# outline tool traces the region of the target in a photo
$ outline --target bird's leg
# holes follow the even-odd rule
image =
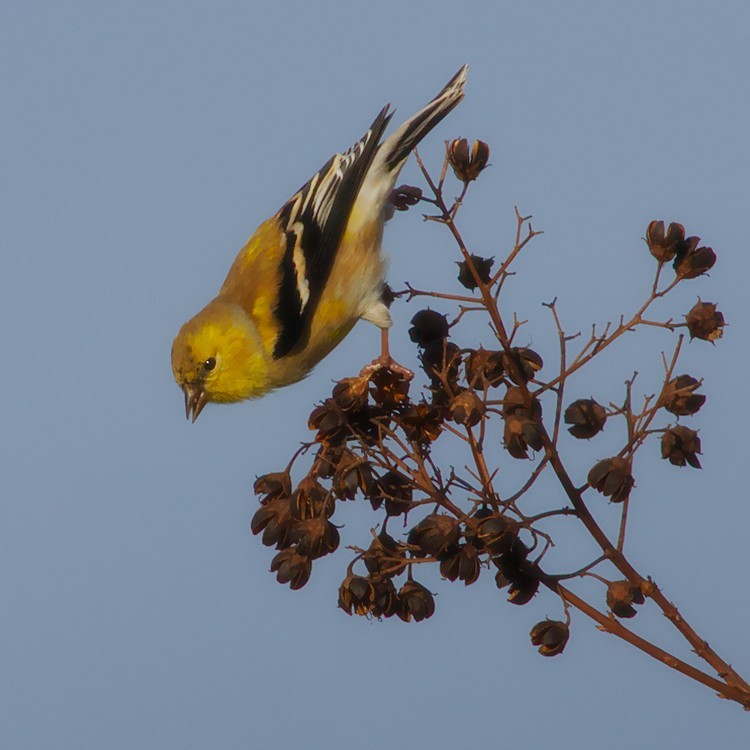
[[[414,377],[414,373],[410,370],[397,362],[391,357],[389,349],[389,328],[381,328],[381,355],[363,368],[360,375],[369,377],[381,369],[388,369],[400,375],[409,381]]]

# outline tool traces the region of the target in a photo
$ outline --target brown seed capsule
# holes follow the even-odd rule
[[[471,543],[479,550],[484,549],[484,542],[478,538],[478,527],[483,520],[493,515],[493,510],[486,505],[483,505],[470,517],[465,520],[464,537],[467,543]]]
[[[638,614],[632,604],[643,604],[645,600],[641,588],[627,580],[619,580],[609,583],[607,590],[606,598],[607,604],[616,616],[622,618],[630,618]]]
[[[279,496],[283,495],[288,497],[291,493],[291,478],[288,471],[272,473],[259,476],[255,481],[253,489],[255,494],[263,494],[269,496]]]
[[[382,617],[388,618],[399,614],[402,610],[402,603],[393,583],[389,577],[378,581],[373,582],[374,595],[371,610],[372,615],[379,618]]]
[[[403,373],[384,367],[377,370],[370,378],[373,401],[386,409],[391,410],[407,402],[410,382]]]
[[[700,386],[702,382],[689,375],[684,374],[670,380],[666,386],[661,397],[662,404],[666,410],[677,416],[687,416],[697,413],[706,401],[706,395],[694,393]]]
[[[299,522],[292,527],[289,534],[289,542],[295,544],[299,554],[312,559],[318,558],[334,552],[338,548],[340,541],[340,536],[337,528],[328,520],[318,517]]]
[[[381,425],[387,428],[392,417],[392,412],[377,404],[373,406],[368,406],[360,410],[347,413],[349,418],[347,436],[354,444],[363,443],[370,446],[376,445],[381,438]]]
[[[523,459],[528,458],[528,447],[538,452],[544,448],[544,434],[542,422],[542,410],[541,403],[535,399],[531,401],[531,408],[526,406],[526,398],[520,388],[510,387],[506,393],[502,415],[504,420],[504,442],[506,450],[515,458]]]
[[[589,485],[616,503],[622,502],[627,498],[635,483],[631,471],[631,465],[626,459],[619,457],[613,457],[599,461],[588,473],[588,481]]]
[[[532,597],[535,592],[534,580],[538,589],[538,578],[535,573],[535,567],[526,559],[529,551],[525,544],[516,536],[510,549],[502,555],[491,557],[490,560],[498,569],[495,579],[497,587],[501,589],[512,585],[532,589]],[[518,596],[518,592],[514,593]]]
[[[567,624],[561,621],[544,620],[536,624],[530,632],[531,644],[539,647],[538,650],[541,655],[548,657],[554,656],[562,653],[569,639],[569,628]]]
[[[465,364],[466,380],[471,387],[494,387],[502,384],[504,372],[502,361],[502,353],[498,351],[491,351],[480,348],[469,353]]]
[[[345,411],[359,410],[365,407],[367,403],[369,390],[369,378],[365,377],[353,377],[349,378],[345,378],[335,384],[332,394],[333,400],[339,407]]]
[[[278,553],[272,560],[270,570],[276,573],[277,581],[282,584],[288,583],[291,589],[294,590],[301,588],[308,582],[312,568],[312,563],[310,559],[298,553],[295,547],[290,547]]]
[[[456,344],[442,340],[433,340],[423,350],[419,356],[424,370],[431,379],[434,385],[441,383],[440,375],[450,383],[455,384],[458,378],[459,367],[461,363],[461,352]]]
[[[493,514],[480,520],[476,533],[476,539],[486,551],[494,555],[500,555],[509,552],[517,535],[517,524],[503,516]]]
[[[373,469],[367,460],[347,450],[338,463],[333,479],[332,487],[338,498],[342,500],[353,500],[358,490],[366,497],[373,492],[375,482]]]
[[[344,580],[339,589],[338,606],[350,615],[354,614],[361,615],[367,615],[373,606],[375,597],[375,591],[372,581],[368,578],[363,577],[350,574]]]
[[[395,471],[389,471],[377,480],[374,493],[370,498],[371,503],[376,511],[384,501],[385,503],[386,515],[395,516],[409,511],[412,506],[413,485],[407,477]]]
[[[492,563],[500,570],[495,578],[497,587],[501,589],[508,585],[508,602],[518,605],[524,605],[532,599],[538,590],[539,582],[535,566],[526,559],[528,550],[521,540],[516,537],[510,549],[505,553],[499,556],[491,558]]]
[[[341,442],[345,439],[347,434],[346,427],[348,419],[345,413],[333,399],[328,399],[312,410],[307,424],[311,430],[317,430],[316,442]]]
[[[458,280],[466,289],[474,290],[478,287],[477,278],[484,284],[489,284],[491,277],[491,269],[494,263],[494,258],[486,258],[476,255],[470,254],[471,266],[466,260],[457,263],[459,269]],[[476,278],[472,270],[471,265],[476,272]]]
[[[393,190],[388,198],[389,202],[396,210],[405,211],[410,207],[416,205],[422,199],[422,190],[418,187],[407,185],[401,185]]]
[[[443,411],[435,405],[426,403],[421,403],[409,406],[400,416],[399,424],[410,441],[424,444],[432,442],[437,439],[442,430]]]
[[[347,449],[342,445],[333,445],[327,442],[320,444],[311,467],[308,473],[309,478],[317,480],[329,479],[334,475],[344,453]]]
[[[426,517],[410,530],[407,539],[409,544],[418,548],[421,553],[429,557],[438,555],[445,547],[457,544],[460,534],[460,527],[453,518],[443,514],[431,514]]]
[[[539,587],[539,580],[535,566],[526,559],[529,551],[525,544],[517,536],[508,551],[489,559],[500,572],[495,577],[495,582],[499,590],[509,585],[508,596],[508,601],[514,604],[525,604],[531,600]]]
[[[681,425],[677,425],[666,430],[662,436],[661,447],[662,459],[668,459],[672,465],[683,466],[687,464],[696,469],[700,469],[701,465],[697,455],[701,453],[701,443],[697,432]]]
[[[408,332],[410,339],[420,347],[424,347],[433,341],[446,339],[449,334],[449,326],[446,316],[430,309],[425,309],[416,313],[411,320],[411,327]]]
[[[417,623],[432,616],[435,610],[435,604],[433,594],[418,582],[410,580],[405,583],[401,588],[398,595],[402,605],[401,611],[396,614],[407,623],[413,618]]]
[[[683,247],[685,240],[685,231],[683,225],[671,222],[665,236],[664,225],[664,221],[651,221],[647,229],[646,240],[651,254],[661,263],[673,260]]]
[[[541,370],[543,366],[543,361],[541,356],[536,352],[528,348],[519,347],[510,349],[508,353],[503,352],[502,359],[503,368],[513,382],[517,385],[525,384],[534,378],[537,372]]]
[[[714,265],[716,261],[716,256],[712,248],[708,247],[695,247],[700,239],[696,237],[690,237],[685,242],[685,250],[679,253],[675,259],[673,265],[675,271],[678,276],[684,279],[692,279],[707,273]]]
[[[291,515],[296,521],[302,521],[311,518],[329,518],[335,510],[335,501],[330,492],[313,477],[307,476],[301,480],[292,496],[290,501]]]
[[[458,579],[464,581],[465,585],[469,585],[473,583],[478,579],[481,568],[478,551],[473,544],[465,544],[452,551],[452,554],[446,556],[441,559],[440,566],[440,571],[443,576],[449,580],[454,581]]]
[[[481,420],[485,412],[485,406],[482,400],[475,391],[467,389],[458,394],[452,401],[450,409],[451,420],[458,424],[462,424],[470,427],[478,424]]]
[[[282,548],[288,545],[288,534],[295,520],[292,518],[289,498],[281,496],[275,496],[265,501],[254,515],[251,521],[251,532],[256,535],[263,531],[262,543],[267,546],[276,546]]]
[[[569,429],[570,434],[579,439],[589,439],[599,433],[603,428],[606,422],[606,413],[603,407],[593,399],[580,399],[571,403],[564,412],[564,423],[572,425]]]
[[[454,139],[447,146],[448,160],[457,178],[465,183],[475,180],[488,163],[490,152],[489,146],[485,142],[478,140],[474,143],[470,155],[467,138]]]
[[[405,571],[406,550],[405,546],[395,540],[383,529],[373,541],[363,557],[364,564],[373,578],[380,577],[388,577],[401,575]]]
[[[722,337],[725,323],[723,314],[717,310],[715,303],[703,302],[699,299],[696,304],[685,317],[688,330],[692,339],[696,338],[712,342]]]

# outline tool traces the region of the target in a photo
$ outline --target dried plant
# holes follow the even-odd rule
[[[368,542],[346,548],[354,553],[338,593],[339,606],[350,615],[420,621],[435,614],[434,594],[418,581],[420,565],[435,564],[444,579],[471,585],[490,573],[511,604],[526,605],[543,587],[558,600],[562,619],[540,621],[531,628],[531,641],[545,657],[562,653],[568,641],[573,608],[595,621],[598,627],[748,709],[750,705],[750,686],[697,634],[651,578],[636,569],[624,552],[629,505],[637,500],[635,456],[646,445],[660,444],[662,458],[688,471],[700,468],[701,443],[697,431],[683,424],[705,404],[701,381],[677,369],[684,336],[715,343],[726,322],[714,303],[699,301],[681,321],[650,319],[651,306],[679,286],[705,274],[715,264],[716,254],[678,224],[652,220],[646,231],[646,246],[655,259],[655,272],[645,298],[633,314],[591,332],[587,340],[565,332],[554,300],[546,304],[559,342],[559,363],[550,369],[538,353],[519,342],[522,321],[505,319],[498,304],[517,258],[537,235],[528,218],[516,212],[515,243],[501,263],[470,252],[455,221],[468,189],[489,162],[488,144],[458,139],[448,143],[439,179],[435,179],[416,156],[428,189],[403,186],[394,191],[391,202],[398,211],[420,204],[430,207],[427,219],[445,226],[459,253],[458,278],[467,293],[424,291],[410,285],[390,297],[455,305],[453,319],[427,308],[415,313],[409,334],[417,349],[426,384],[418,389],[405,369],[366,369],[337,383],[330,397],[314,408],[308,422],[314,438],[302,445],[284,471],[259,477],[254,487],[262,502],[252,521],[252,531],[278,551],[270,566],[279,582],[295,589],[307,584],[315,559],[338,550],[341,535],[331,519],[339,502],[368,502],[376,516]],[[581,398],[565,403],[570,379],[629,332],[656,326],[675,338],[657,393],[634,406],[633,377],[626,381],[622,405]],[[647,605],[656,606],[708,668],[704,672],[636,633],[623,623]],[[577,440],[593,440],[613,420],[621,420],[625,440],[618,452],[593,464],[585,476],[576,476],[568,467],[576,446],[566,439],[564,463],[561,437],[565,429]],[[593,559],[575,572],[552,571],[551,547],[565,545],[564,528],[557,524],[554,543],[548,524],[563,517],[583,526],[592,540]],[[467,317],[483,316],[488,338],[481,348],[465,348],[458,343]],[[541,475],[554,477],[566,502],[539,510]],[[524,460],[532,465],[520,487],[508,489],[504,475],[509,463]],[[596,517],[619,514],[618,539],[608,537]],[[597,599],[573,591],[584,578],[602,585]],[[454,201],[445,200],[449,167],[463,188]],[[295,484],[291,477],[304,457],[310,459],[306,474]],[[449,464],[436,455],[452,456]]]

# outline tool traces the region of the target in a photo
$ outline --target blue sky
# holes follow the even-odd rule
[[[349,618],[334,606],[347,558],[342,552],[318,564],[307,588],[291,593],[266,572],[272,555],[247,530],[257,503],[250,491],[255,474],[281,467],[306,433],[307,414],[335,378],[353,374],[377,353],[378,331],[363,323],[306,381],[254,403],[206,409],[195,426],[185,422],[181,395],[171,379],[168,350],[177,327],[213,295],[246,237],[334,152],[351,145],[387,101],[405,118],[429,99],[463,62],[471,64],[467,98],[422,148],[428,163],[438,166],[443,139],[461,135],[490,142],[493,163],[471,192],[461,223],[475,253],[498,254],[511,245],[515,205],[545,231],[521,261],[505,305],[529,320],[528,344],[553,353],[554,333],[542,303],[554,297],[570,331],[633,309],[650,280],[650,261],[641,239],[651,218],[680,221],[715,248],[720,258],[711,277],[679,293],[669,313],[685,313],[698,297],[719,303],[730,324],[718,347],[687,345],[682,370],[706,379],[707,405],[695,420],[704,443],[702,473],[644,459],[632,515],[631,554],[717,650],[748,677],[747,533],[750,517],[744,480],[748,323],[746,221],[750,162],[748,11],[744,3],[466,3],[296,3],[62,3],[9,0],[0,9],[2,272],[0,279],[0,326],[5,358],[0,388],[2,477],[0,537],[0,730],[7,748],[215,748],[379,747],[388,742],[436,749],[489,743],[586,748],[657,746],[668,738],[684,748],[747,747],[747,718],[741,710],[574,617],[572,640],[562,657],[543,660],[527,642],[531,624],[559,610],[547,594],[523,608],[508,606],[488,576],[470,588],[428,579],[439,600],[436,617],[420,625]],[[456,256],[446,236],[413,211],[397,217],[386,230],[392,281],[444,286]],[[634,368],[642,372],[644,394],[670,339],[656,332],[613,352],[579,381],[580,395],[617,401]],[[405,325],[416,307],[396,309],[393,349],[407,363],[413,356]],[[347,508],[345,542],[361,541],[374,517],[357,507]],[[644,612],[633,623],[647,635],[670,638],[660,616]],[[409,164],[403,182],[419,180]],[[605,525],[615,517],[601,504]]]

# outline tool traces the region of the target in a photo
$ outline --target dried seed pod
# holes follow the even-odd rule
[[[529,551],[521,540],[516,537],[509,551],[491,559],[499,571],[495,577],[495,583],[500,590],[508,585],[508,601],[512,604],[524,605],[529,603],[539,589],[539,578],[536,572],[536,567],[525,558]]]
[[[289,534],[289,542],[295,544],[299,554],[312,559],[321,557],[336,551],[340,542],[340,536],[337,527],[324,518],[318,517],[299,522],[292,527]]]
[[[282,496],[275,496],[265,501],[254,515],[251,521],[251,532],[256,535],[263,531],[262,543],[267,546],[275,546],[282,548],[288,545],[288,538],[289,532],[294,523],[294,519],[292,518],[289,498]]]
[[[312,563],[310,559],[298,553],[295,547],[290,547],[278,553],[272,560],[270,570],[276,573],[277,581],[282,584],[289,584],[290,588],[294,590],[301,588],[308,582],[312,568]]]
[[[630,462],[620,457],[613,457],[599,461],[588,473],[588,481],[589,485],[616,503],[622,502],[627,498],[635,483],[632,475]]]
[[[470,386],[494,387],[500,385],[503,381],[504,372],[502,361],[502,352],[481,349],[471,351],[467,356],[465,368],[467,381]]]
[[[668,459],[672,465],[683,466],[687,464],[696,469],[700,469],[701,465],[697,455],[701,453],[701,443],[697,432],[684,426],[678,425],[666,430],[662,436],[661,445],[662,459]]]
[[[632,604],[643,604],[645,600],[640,587],[627,580],[617,580],[609,583],[607,590],[606,598],[607,604],[616,616],[622,618],[630,618],[638,614]]]
[[[381,426],[388,426],[393,415],[381,405],[367,406],[362,409],[347,413],[349,419],[346,434],[349,441],[354,444],[363,443],[370,446],[376,445],[381,438]]]
[[[263,494],[269,497],[280,496],[284,496],[288,497],[291,493],[291,478],[288,471],[280,472],[270,473],[257,477],[253,488],[254,494]]]
[[[459,579],[464,581],[465,585],[469,585],[473,583],[478,579],[481,568],[479,554],[477,548],[472,544],[465,544],[452,551],[452,553],[442,558],[440,564],[440,572],[446,578],[452,581]]]
[[[528,554],[528,549],[520,539],[516,537],[510,549],[504,554],[491,558],[491,562],[497,567],[499,571],[495,578],[497,587],[501,589],[508,586],[508,602],[518,605],[523,605],[529,602],[537,592],[539,585],[539,579],[534,565],[526,559]]]
[[[373,582],[374,595],[371,610],[371,614],[376,617],[384,617],[388,618],[402,613],[402,603],[393,583],[390,578],[386,578]]]
[[[398,211],[406,211],[410,207],[416,205],[422,199],[422,190],[418,187],[407,185],[401,185],[393,190],[388,199],[390,204]]]
[[[569,639],[569,628],[567,624],[561,621],[544,620],[535,624],[530,633],[532,645],[540,647],[537,649],[541,655],[548,657],[554,656],[562,653]]]
[[[694,393],[702,382],[689,375],[684,374],[670,380],[666,386],[661,398],[663,407],[676,416],[685,416],[694,414],[700,410],[706,399],[706,395]]]
[[[311,479],[329,479],[334,475],[345,451],[348,450],[344,446],[336,444],[335,445],[325,442],[320,445],[308,474]]]
[[[457,179],[465,183],[475,180],[488,163],[490,152],[488,144],[479,140],[475,141],[470,153],[467,139],[462,138],[454,140],[447,145],[447,152],[448,160]]]
[[[449,383],[457,384],[459,367],[461,363],[461,353],[459,348],[456,344],[442,340],[432,340],[423,350],[419,356],[424,370],[432,382],[434,387],[441,387],[440,375]]]
[[[519,387],[510,387],[507,392],[504,401],[504,407],[502,415],[504,420],[504,442],[506,450],[515,458],[523,459],[528,458],[528,447],[538,452],[544,448],[544,431],[542,423],[542,406],[538,400],[533,399],[530,408],[526,406],[525,396]]]
[[[525,384],[534,378],[537,372],[541,370],[543,366],[543,359],[539,354],[530,348],[518,347],[513,347],[507,353],[503,351],[502,360],[503,368],[513,382],[517,385]]]
[[[665,235],[664,222],[659,220],[650,222],[646,234],[646,240],[651,254],[661,263],[667,262],[673,260],[678,253],[683,248],[685,240],[685,233],[684,226],[678,223],[670,223]]]
[[[433,404],[421,403],[409,407],[400,414],[399,423],[407,438],[415,443],[426,444],[436,440],[442,430],[443,410]]]
[[[383,528],[373,541],[363,557],[364,564],[373,578],[397,576],[402,574],[406,567],[406,547],[392,538]]]
[[[537,592],[539,587],[539,582],[537,578],[529,576],[527,577],[522,577],[515,581],[511,580],[509,586],[507,602],[522,606],[530,602]]]
[[[456,263],[459,267],[458,280],[467,289],[474,290],[478,287],[477,278],[485,285],[489,284],[491,277],[491,270],[494,263],[494,258],[485,258],[471,253],[470,258],[471,264],[476,272],[476,278],[472,270],[468,261],[464,260]]]
[[[516,523],[503,516],[492,514],[480,520],[476,532],[476,540],[484,550],[494,555],[500,555],[509,552],[517,536],[518,528]]]
[[[390,410],[405,404],[408,400],[409,387],[410,383],[404,373],[395,371],[383,366],[370,377],[371,387],[371,393],[374,401],[385,409]]]
[[[371,495],[375,485],[374,471],[367,460],[347,450],[339,461],[333,478],[332,487],[338,498],[342,500],[353,500],[358,490],[365,496]]]
[[[310,476],[306,476],[301,480],[292,496],[290,501],[291,515],[296,520],[301,521],[311,518],[329,518],[335,510],[335,500],[330,492],[314,478]]]
[[[564,423],[572,425],[568,430],[570,434],[579,439],[589,439],[599,433],[603,428],[606,422],[606,413],[603,407],[592,398],[590,399],[580,399],[573,402],[566,408],[564,415]]]
[[[696,338],[712,342],[722,337],[725,323],[723,314],[717,310],[715,303],[703,302],[699,299],[696,304],[685,317],[688,330],[692,339]]]
[[[435,610],[435,602],[432,593],[422,585],[415,581],[409,579],[400,589],[398,595],[402,604],[401,611],[396,614],[407,623],[413,618],[417,623],[432,616]]]
[[[493,515],[493,510],[486,505],[483,505],[470,517],[466,519],[465,524],[464,537],[467,542],[472,544],[479,550],[484,550],[484,542],[478,538],[478,528],[482,520]]]
[[[315,439],[318,442],[342,442],[346,437],[347,433],[346,428],[348,420],[347,415],[333,399],[328,399],[312,410],[307,424],[311,430],[318,430]]]
[[[481,420],[485,412],[485,406],[482,400],[475,391],[467,389],[458,394],[451,402],[450,411],[451,420],[458,424],[462,424],[470,427],[478,424]]]
[[[377,480],[374,493],[370,498],[373,509],[377,510],[384,501],[387,516],[395,516],[410,511],[412,504],[413,484],[406,476],[394,471],[389,471]]]
[[[708,247],[696,247],[700,240],[696,237],[690,237],[685,240],[684,249],[678,253],[674,261],[673,266],[677,276],[683,279],[692,279],[707,273],[714,265],[716,261],[716,256],[712,248]]]
[[[440,341],[446,339],[449,334],[449,325],[446,316],[430,309],[423,309],[416,313],[411,320],[411,327],[408,332],[410,339],[420,347],[424,347],[436,340]]]
[[[431,514],[426,517],[410,530],[407,540],[409,544],[416,547],[426,556],[437,556],[444,548],[457,544],[460,536],[460,527],[453,517],[443,514]]]
[[[345,378],[337,382],[332,391],[332,399],[340,408],[346,411],[358,410],[364,408],[367,404],[369,389],[369,377],[357,377]]]
[[[350,615],[354,614],[361,615],[367,615],[371,610],[373,606],[375,598],[375,590],[372,581],[368,578],[351,574],[344,579],[339,589],[338,606]]]

